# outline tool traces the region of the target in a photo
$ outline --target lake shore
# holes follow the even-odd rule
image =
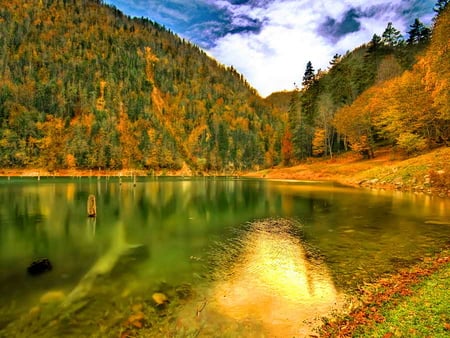
[[[324,325],[319,329],[320,337],[350,337],[357,336],[364,337],[368,336],[375,337],[421,336],[446,336],[450,330],[450,318],[446,312],[449,305],[449,298],[446,291],[450,285],[449,279],[450,273],[450,247],[448,246],[430,257],[425,257],[413,267],[401,270],[397,273],[383,277],[373,283],[366,284],[361,287],[350,304],[351,309],[348,314],[342,316],[338,315],[324,319]]]
[[[201,173],[202,176],[236,176],[254,178],[323,181],[331,181],[354,187],[404,191],[434,195],[443,198],[450,198],[450,147],[441,147],[424,154],[408,158],[394,152],[389,148],[381,148],[376,151],[374,159],[364,159],[359,155],[351,152],[325,159],[319,158],[311,158],[297,165],[286,167],[280,166],[253,172],[236,172],[230,173],[208,172]],[[186,177],[195,176],[193,172],[186,166],[179,170],[165,170],[153,171],[133,169],[111,170],[98,169],[96,170],[60,169],[53,171],[37,168],[0,168],[0,177],[115,177],[150,176],[182,176]]]
[[[346,154],[333,159],[324,160],[312,159],[307,162],[291,168],[276,168],[255,173],[241,174],[245,177],[258,177],[268,179],[284,179],[326,181],[334,181],[353,186],[381,189],[397,189],[403,191],[412,191],[412,177],[416,177],[415,185],[422,184],[423,189],[413,190],[419,193],[438,195],[440,190],[432,186],[432,178],[431,171],[444,171],[441,175],[445,177],[445,164],[448,168],[450,148],[441,148],[427,154],[407,159],[395,158],[388,152],[379,150],[376,155],[375,159],[364,160],[354,154]],[[341,337],[352,336],[351,332],[357,332],[389,320],[384,314],[384,307],[396,306],[397,298],[406,299],[420,293],[421,283],[431,276],[439,276],[446,273],[443,269],[450,263],[448,248],[436,255],[423,257],[421,262],[411,268],[389,276],[385,276],[374,283],[363,285],[359,293],[355,296],[354,305],[349,316],[329,318],[321,335],[326,337],[328,332],[330,337]],[[130,177],[134,175],[141,176],[148,176],[149,172],[134,170],[103,171],[99,170],[61,170],[53,172],[35,169],[0,170],[0,176],[25,177],[47,176],[52,177],[78,177],[115,176]],[[191,176],[186,173],[176,172],[165,172],[166,175],[179,176]],[[433,303],[433,299],[427,298],[423,301]],[[440,326],[445,330],[446,321]],[[398,184],[401,178],[402,185]],[[412,287],[417,285],[419,289]]]
[[[395,153],[389,148],[382,148],[376,151],[374,159],[363,159],[360,155],[353,153],[348,153],[329,159],[310,159],[293,167],[277,167],[247,174],[243,176],[272,179],[283,179],[325,181],[332,181],[351,186],[374,189],[380,189],[406,191],[433,195],[450,198],[450,147],[442,147],[427,153],[413,157],[407,158]]]

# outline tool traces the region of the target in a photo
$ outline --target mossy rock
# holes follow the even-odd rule
[[[163,293],[161,292],[154,292],[152,296],[153,301],[155,302],[157,306],[164,305],[164,304],[169,303],[168,297]]]

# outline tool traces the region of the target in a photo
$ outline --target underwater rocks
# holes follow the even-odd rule
[[[61,302],[64,300],[65,296],[64,292],[60,290],[52,290],[43,294],[40,298],[40,303],[45,304]]]
[[[29,274],[35,276],[46,272],[52,270],[52,265],[49,260],[50,259],[44,258],[43,258],[33,261],[27,268],[28,275]]]
[[[167,297],[164,293],[158,292],[154,292],[152,296],[153,301],[155,302],[157,306],[162,305],[163,305],[169,302],[168,298]]]

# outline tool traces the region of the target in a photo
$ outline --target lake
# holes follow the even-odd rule
[[[450,241],[450,200],[419,194],[354,189],[331,183],[222,178],[138,178],[135,185],[130,177],[53,178],[1,178],[0,184],[0,337],[119,337],[123,336],[220,337],[302,336],[309,334],[322,316],[341,307],[345,300],[359,285],[413,264],[437,251]],[[52,266],[51,270],[36,276],[27,274],[27,267],[39,258],[48,258]],[[96,218],[87,218],[87,201],[90,194],[95,195],[97,210]]]

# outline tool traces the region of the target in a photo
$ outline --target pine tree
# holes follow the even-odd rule
[[[438,0],[434,7],[434,10],[437,14],[438,15],[444,10],[450,1],[450,0]]]
[[[373,53],[379,49],[382,45],[382,40],[380,36],[376,34],[374,34],[370,42],[369,43],[368,49],[368,53]]]
[[[312,65],[311,61],[308,61],[306,67],[303,78],[302,85],[306,88],[310,87],[314,82],[315,80],[315,71]]]
[[[416,18],[414,22],[410,27],[411,28],[408,32],[409,36],[406,42],[410,45],[417,44],[422,42],[426,42],[429,38],[431,33],[430,29],[423,24],[420,20]]]
[[[394,47],[398,46],[402,44],[403,40],[401,33],[393,26],[392,22],[389,22],[385,30],[382,35],[382,40],[381,40],[384,45],[388,47]]]
[[[341,55],[337,53],[332,57],[334,58],[330,61],[330,65],[333,66],[338,64],[342,59],[342,55]]]

